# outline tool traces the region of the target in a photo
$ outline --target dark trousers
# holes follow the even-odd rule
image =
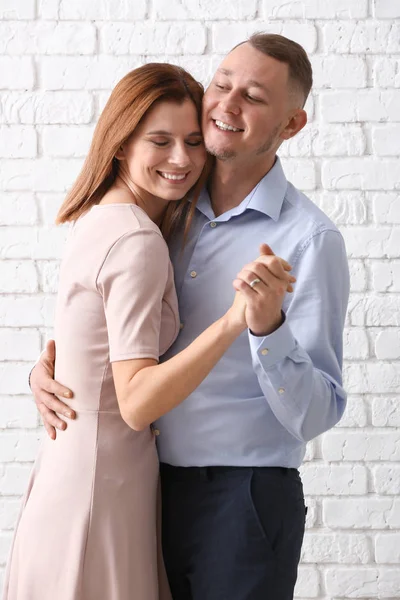
[[[277,467],[175,467],[161,463],[161,473],[163,508],[163,552],[173,600],[292,600],[303,536],[306,511],[301,480],[297,470]]]

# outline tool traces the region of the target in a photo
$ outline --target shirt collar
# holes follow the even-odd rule
[[[207,189],[203,188],[197,204],[197,209],[205,215],[209,220],[227,221],[232,217],[241,214],[249,209],[258,211],[262,213],[276,221],[279,219],[280,214],[287,189],[287,181],[279,157],[276,157],[275,163],[271,169],[260,181],[239,205],[233,208],[216,218],[212,208],[209,195]]]

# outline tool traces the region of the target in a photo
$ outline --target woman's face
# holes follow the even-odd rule
[[[117,154],[124,175],[129,181],[130,186],[141,195],[154,197],[169,201],[180,200],[196,182],[202,171],[206,158],[206,153],[195,106],[191,100],[187,99],[180,103],[173,101],[161,101],[155,104],[148,112],[134,132],[122,147],[122,151]]]

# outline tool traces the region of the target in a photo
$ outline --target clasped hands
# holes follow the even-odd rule
[[[242,294],[246,302],[245,315],[247,326],[255,336],[267,336],[281,326],[283,320],[282,311],[282,305],[286,292],[293,292],[293,283],[297,280],[290,273],[292,267],[283,259],[275,255],[270,247],[266,244],[260,244],[260,256],[254,261],[243,267],[233,282],[233,287]]]

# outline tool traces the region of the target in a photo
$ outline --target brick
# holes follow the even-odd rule
[[[271,19],[330,19],[365,18],[368,14],[368,4],[367,0],[352,0],[351,2],[344,0],[337,0],[331,3],[322,2],[318,0],[263,0],[262,6],[264,18]]]
[[[2,394],[6,395],[21,394],[25,394],[29,393],[28,378],[30,368],[28,364],[24,363],[2,362],[4,363],[0,363],[0,389]]]
[[[53,226],[55,222],[57,214],[62,204],[66,194],[49,193],[45,193],[38,193],[37,196],[41,214],[43,224],[49,226]],[[68,228],[68,225],[64,226]]]
[[[349,225],[354,224],[359,225],[367,221],[367,207],[364,193],[356,190],[349,191],[345,191],[323,192],[315,196],[315,202],[332,220],[337,225]]]
[[[53,92],[49,91],[44,93],[40,92],[25,94],[13,93],[13,92],[0,95],[0,123],[5,122],[9,124],[15,123],[30,124],[81,124],[90,123],[93,113],[93,103],[91,95],[86,92]]]
[[[15,526],[20,510],[21,505],[21,501],[18,499],[12,497],[10,498],[0,498],[0,530],[12,530]]]
[[[100,28],[100,40],[102,51],[107,54],[119,55],[163,53],[172,55],[181,54],[203,54],[207,41],[205,27],[198,23],[165,23],[139,22],[134,25],[127,23],[109,23]]]
[[[400,134],[400,124],[394,124],[392,125],[388,125],[374,126],[372,129],[372,147],[374,154],[381,156],[396,156],[400,154],[400,142],[399,138]]]
[[[77,24],[40,21],[29,22],[6,22],[0,23],[0,53],[12,55],[81,54],[93,54],[96,46],[96,29],[92,24],[88,23]]]
[[[13,126],[0,126],[0,158],[20,158],[35,157],[37,154],[37,137],[35,129],[31,127],[17,126],[11,125]]]
[[[380,427],[396,427],[400,428],[400,399],[397,397],[378,397],[373,399],[372,404],[372,425]]]
[[[369,263],[369,268],[371,275],[372,289],[378,292],[400,292],[400,261],[392,261],[374,260]]]
[[[44,156],[54,157],[79,158],[87,155],[91,142],[94,130],[93,126],[49,126],[42,129],[42,144]]]
[[[244,20],[255,17],[257,9],[257,0],[249,0],[235,4],[228,0],[203,0],[200,2],[197,0],[186,0],[183,3],[178,0],[153,0],[153,17],[157,20],[171,20],[171,14],[175,20],[224,20],[230,19],[235,20]]]
[[[353,56],[324,56],[316,55],[311,57],[311,61],[313,69],[314,89],[339,88],[362,88],[366,86],[367,78],[366,63],[362,58]]]
[[[332,597],[339,598],[361,598],[369,600],[373,598],[377,598],[381,599],[397,597],[398,590],[400,589],[400,573],[398,569],[363,567],[359,567],[353,568],[330,568],[325,571],[325,585],[327,593]]]
[[[342,418],[339,422],[337,426],[338,428],[359,427],[364,427],[367,425],[368,421],[367,405],[366,404],[363,397],[349,395],[347,401],[346,409]]]
[[[2,432],[1,438],[2,456],[2,462],[6,463],[13,462],[31,462],[36,459],[41,439],[41,433],[37,431],[29,432],[15,430]]]
[[[400,493],[400,465],[380,465],[372,468],[373,483],[374,489],[376,493],[381,494],[394,495],[398,496]]]
[[[252,34],[264,29],[257,20],[253,22],[213,24],[212,29],[212,44],[213,52],[224,54],[228,53],[235,45],[247,40]],[[317,43],[317,34],[315,26],[311,23],[307,24],[291,23],[270,23],[268,26],[268,33],[272,33],[282,35],[298,43],[303,46],[307,53],[311,53],[315,51]]]
[[[372,76],[374,87],[391,88],[396,88],[400,87],[400,58],[388,57],[378,57],[373,59],[372,64]]]
[[[364,291],[367,286],[367,272],[366,268],[364,264],[361,260],[354,259],[350,259],[349,262],[350,282],[351,286],[351,292],[357,292]]]
[[[35,405],[31,397],[25,396],[0,396],[0,429],[29,428],[36,428],[38,419],[38,413]]]
[[[400,233],[399,229],[380,226],[377,227],[347,227],[342,229],[342,233],[345,241],[348,254],[350,257],[359,258],[367,257],[372,258],[397,257],[399,254],[398,237]]]
[[[322,119],[330,123],[355,122],[383,122],[387,121],[398,122],[400,119],[398,108],[400,101],[400,90],[383,90],[367,89],[369,90],[323,92],[320,96],[320,104]]]
[[[0,470],[0,488],[3,495],[20,495],[25,493],[29,477],[32,470],[32,465],[26,464],[9,464],[11,465],[6,465],[2,472]]]
[[[318,522],[318,515],[319,509],[318,502],[314,499],[310,497],[305,497],[305,503],[307,507],[306,524],[305,522],[306,529],[312,529],[316,527]]]
[[[361,125],[347,125],[344,127],[340,125],[324,125],[320,124],[314,128],[312,135],[312,151],[315,156],[360,156],[364,154],[366,146],[366,141]]]
[[[400,177],[400,162],[396,159],[387,159],[383,161],[372,158],[355,158],[337,159],[327,160],[323,162],[321,174],[322,178],[322,185],[328,189],[333,190],[333,189],[390,190],[397,188]]]
[[[365,564],[370,562],[371,555],[367,538],[364,534],[349,534],[313,533],[307,532],[304,538],[301,559],[303,563],[316,563],[321,564],[334,562],[340,564]]]
[[[396,2],[389,2],[386,0],[373,0],[373,13],[376,18],[389,19],[395,18],[400,18],[400,5]]]
[[[372,204],[372,209],[374,221],[378,223],[386,223],[391,224],[396,223],[400,223],[400,200],[398,192],[386,192],[380,191],[369,194],[370,200]]]
[[[323,524],[331,529],[386,529],[390,527],[397,527],[400,521],[400,499],[372,497],[363,499],[358,498],[354,499],[343,498],[339,499],[329,498],[323,500]]]
[[[47,19],[58,20],[59,16],[59,0],[37,0],[37,9],[39,18],[43,19]]]
[[[36,263],[38,267],[41,285],[40,286],[42,291],[46,293],[57,293],[58,289],[59,271],[60,267],[60,263],[56,261],[51,261],[41,262]]]
[[[377,563],[400,563],[400,533],[381,533],[376,536],[375,541],[375,557]]]
[[[400,433],[390,431],[384,432],[358,431],[333,431],[325,434],[322,441],[322,458],[328,461],[399,461],[400,457]]]
[[[12,328],[0,328],[0,360],[3,361],[35,361],[40,352],[41,341],[39,332],[35,330],[24,329],[20,330]]]
[[[108,21],[112,20],[117,21],[134,21],[145,18],[147,5],[146,0],[135,0],[135,2],[126,2],[126,0],[113,0],[101,1],[94,3],[90,0],[60,0],[59,17],[62,20],[101,20]]]
[[[400,24],[396,23],[369,21],[359,22],[342,21],[323,24],[322,33],[323,45],[325,52],[332,53],[395,53],[400,51]]]
[[[2,192],[0,206],[0,223],[3,225],[33,225],[37,223],[37,208],[33,194],[29,193],[8,193]]]
[[[391,393],[395,394],[400,392],[400,371],[398,363],[366,363],[362,364],[356,363],[347,363],[344,368],[344,374],[345,388],[348,392],[357,394],[366,393]]]
[[[7,295],[9,296],[0,296],[0,326],[5,327],[36,327],[45,326],[49,327],[53,326],[55,306],[55,296],[36,296],[24,297]],[[17,393],[26,393],[27,389],[25,392],[14,392]],[[3,395],[5,390],[1,390]]]
[[[352,326],[369,326],[373,327],[380,326],[400,326],[400,295],[393,294],[384,296],[370,295],[366,296],[352,295],[349,302],[349,319]]]
[[[5,564],[8,558],[11,546],[13,536],[12,536],[11,532],[0,532],[0,564]]]
[[[369,344],[367,335],[365,330],[361,328],[348,328],[344,330],[343,343],[344,356],[345,360],[354,360],[367,359],[369,356]]]
[[[0,82],[0,90],[14,89],[15,90],[28,90],[33,89],[35,82],[34,64],[31,58],[29,57],[18,58],[5,56],[0,56],[0,71],[1,75]]]
[[[35,293],[38,289],[38,279],[35,267],[31,262],[25,261],[4,260],[0,262],[0,293]]]
[[[117,82],[131,70],[143,64],[143,60],[139,57],[135,56],[129,57],[118,57],[102,55],[101,56],[85,57],[43,57],[41,62],[43,86],[47,89],[52,90],[82,90],[84,89],[109,90],[115,86]]]
[[[400,358],[400,329],[391,328],[391,329],[380,331],[377,336],[375,340],[374,348],[376,357],[380,360],[395,360]]]
[[[282,159],[282,163],[287,179],[296,187],[307,192],[309,190],[314,190],[316,186],[316,178],[315,163],[311,160],[301,159],[297,160],[293,159]]]
[[[0,19],[3,20],[28,19],[34,19],[36,15],[35,14],[35,0],[0,0]]]
[[[0,188],[9,191],[20,191],[31,190],[40,192],[43,191],[65,191],[69,188],[76,178],[82,166],[82,159],[49,159],[43,158],[35,161],[22,160],[3,160],[4,171],[0,172]]]
[[[301,468],[301,472],[305,493],[315,495],[337,495],[341,496],[352,495],[362,495],[367,493],[367,473],[366,468],[360,465],[327,465],[323,463],[317,463],[314,462],[305,464]]]
[[[319,575],[318,571],[315,567],[311,567],[300,565],[298,572],[298,576],[295,588],[295,598],[316,598],[319,596],[320,588]]]

